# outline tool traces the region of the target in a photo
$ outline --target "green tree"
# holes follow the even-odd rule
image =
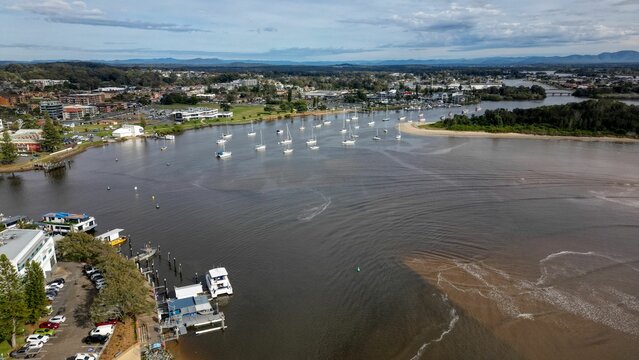
[[[7,340],[8,338],[12,347],[16,347],[16,334],[18,330],[18,326],[26,319],[28,314],[23,287],[15,268],[5,254],[0,254],[0,338]]]
[[[221,104],[221,107],[223,111],[227,112],[231,110],[232,106],[227,102],[225,102]]]
[[[95,264],[101,254],[108,250],[109,245],[97,240],[92,236],[86,233],[79,232],[70,233],[56,244],[57,252],[59,254],[59,258],[66,261],[85,262],[92,264]]]
[[[55,125],[51,119],[46,119],[43,129],[43,138],[42,145],[44,149],[50,151],[54,151],[60,148],[62,144],[62,134],[60,129]]]
[[[292,100],[292,88],[289,88],[287,94],[287,101],[289,104]]]
[[[45,313],[47,301],[44,288],[45,284],[43,271],[38,262],[32,261],[27,264],[25,276],[23,277],[25,296],[25,301],[28,309],[27,322],[34,323]]]
[[[139,125],[143,128],[146,128],[147,124],[147,122],[145,118],[142,118]]]
[[[8,130],[4,130],[2,138],[2,143],[0,143],[0,162],[4,164],[8,164],[13,163],[16,159],[18,154],[16,145],[12,142],[9,134]]]

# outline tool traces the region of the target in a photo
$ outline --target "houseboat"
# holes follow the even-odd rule
[[[206,275],[206,283],[209,289],[212,298],[216,298],[220,295],[226,294],[229,295],[233,295],[233,290],[229,280],[227,271],[224,267],[220,267],[209,270]]]
[[[123,235],[119,234],[125,229],[113,229],[103,234],[96,236],[96,239],[99,240],[103,241],[106,243],[110,244],[112,246],[118,246],[122,244],[127,241],[127,237]]]
[[[94,230],[97,225],[95,218],[85,214],[75,214],[60,212],[53,213],[44,214],[41,223],[46,231],[58,234],[66,234],[72,232],[89,232]]]

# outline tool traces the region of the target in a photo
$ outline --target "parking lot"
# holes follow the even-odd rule
[[[91,282],[83,275],[81,264],[60,262],[48,280],[56,278],[63,278],[67,281],[52,303],[53,309],[51,317],[59,314],[66,316],[66,321],[60,325],[55,334],[44,346],[36,358],[49,360],[74,359],[76,353],[100,353],[103,346],[85,345],[82,341],[88,334],[94,326],[89,317],[89,309],[93,298],[97,292]]]

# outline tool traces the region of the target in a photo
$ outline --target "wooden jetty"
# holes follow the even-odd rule
[[[66,168],[67,164],[66,161],[61,161],[59,162],[51,162],[37,163],[34,165],[35,169],[42,170],[46,173],[57,169]]]

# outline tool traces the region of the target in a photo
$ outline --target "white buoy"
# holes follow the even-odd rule
[[[110,185],[109,187],[108,185],[107,190],[111,190]]]
[[[136,190],[138,190],[137,186],[134,186],[134,190],[138,191]]]

